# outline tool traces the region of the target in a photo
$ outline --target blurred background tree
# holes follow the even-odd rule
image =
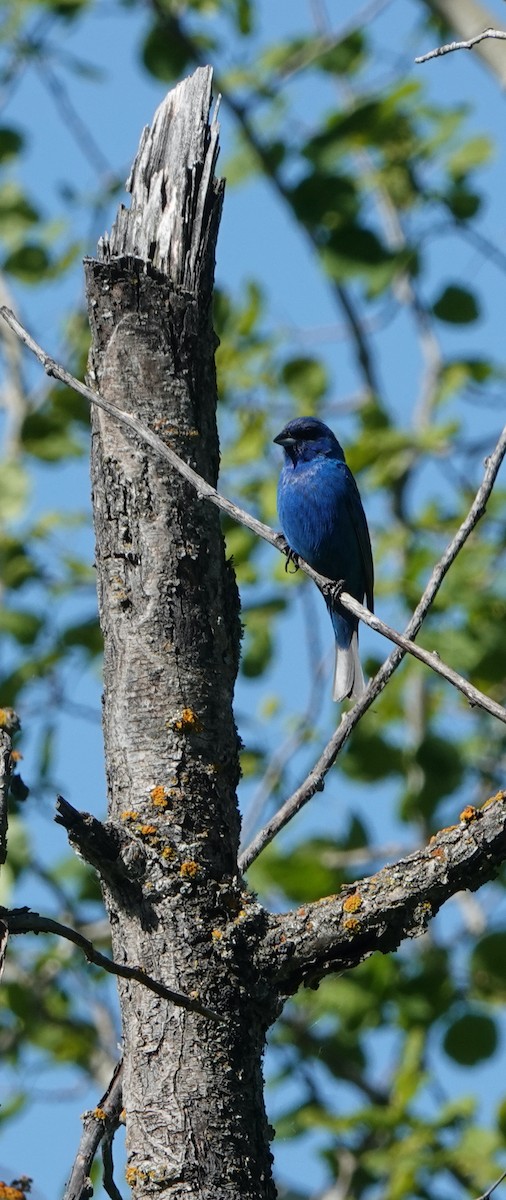
[[[501,21],[502,7],[394,0],[365,3],[295,0],[284,6],[249,0],[9,2],[0,4],[1,300],[17,310],[38,339],[78,375],[85,371],[88,335],[82,302],[81,260],[110,222],[139,133],[169,84],[202,61],[212,61],[221,104],[227,194],[219,247],[216,310],[222,451],[221,489],[273,525],[279,457],[270,439],[291,416],[316,413],[336,429],[359,481],[371,528],[376,562],[378,612],[402,629],[438,554],[463,518],[504,418],[504,192],[502,82],[506,61],[505,45],[487,45],[481,61],[457,55],[416,68],[412,58],[444,39],[470,35]],[[266,1069],[280,1196],[397,1197],[479,1196],[498,1174],[506,1136],[503,997],[506,989],[505,878],[474,896],[457,897],[421,941],[293,1000],[273,1032]],[[104,806],[100,730],[100,639],[96,611],[87,473],[88,412],[75,394],[43,382],[6,328],[1,327],[3,451],[0,465],[1,703],[17,707],[24,727],[18,742],[29,799],[20,787],[2,881],[2,903],[27,903],[71,923],[107,950],[107,930],[94,877],[67,850],[51,821],[56,790],[101,816]],[[249,875],[262,900],[279,909],[326,895],[424,841],[467,803],[479,803],[504,783],[505,736],[501,724],[469,710],[461,697],[412,661],[405,662],[338,760],[324,792],[262,856]],[[5,1063],[4,1175],[32,1174],[42,1195],[60,1189],[78,1143],[80,1111],[95,1101],[117,1058],[118,1025],[113,989],[68,946],[28,937],[9,960],[1,997],[0,1043]],[[244,746],[242,796],[246,838],[301,780],[336,724],[337,711],[330,701],[332,638],[321,600],[305,579],[285,577],[282,561],[244,529],[225,524],[242,594],[245,630],[236,711]],[[506,675],[505,492],[497,487],[484,520],[451,570],[419,640],[503,703]],[[389,648],[363,630],[367,669],[374,672]]]

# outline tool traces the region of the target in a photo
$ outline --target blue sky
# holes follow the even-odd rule
[[[352,356],[340,334],[334,304],[313,255],[265,182],[255,182],[227,189],[218,249],[217,279],[240,296],[249,278],[260,279],[268,296],[268,315],[292,351],[303,346],[324,353],[333,381],[332,400],[345,396],[356,387]],[[102,3],[75,31],[71,25],[61,38],[62,48],[105,70],[101,85],[78,78],[70,83],[72,99],[106,160],[126,177],[143,125],[149,122],[166,89],[138,66],[138,42],[148,23],[143,11],[124,11],[120,20],[116,4]],[[422,78],[438,101],[472,104],[469,127],[497,138],[498,154],[489,171],[490,197],[482,225],[490,240],[505,244],[504,103],[496,83],[471,55],[456,54],[419,68],[413,65],[414,54],[430,48],[413,33],[419,6],[407,0],[394,0],[377,20],[378,80],[383,78],[393,58],[402,58],[407,79]],[[96,1093],[76,1092],[76,1078],[65,1071],[55,1080],[35,1079],[36,1100],[22,1120],[6,1127],[0,1158],[9,1174],[21,1170],[33,1176],[42,1197],[57,1194],[79,1138],[79,1112],[96,1101]],[[33,68],[27,72],[3,112],[3,118],[29,130],[30,146],[22,168],[23,178],[50,217],[61,209],[60,185],[70,177],[78,188],[92,193],[98,184],[90,164],[61,120],[53,99]],[[504,337],[504,277],[491,262],[481,262],[473,249],[442,238],[431,252],[431,285],[435,293],[451,262],[457,283],[477,283],[484,299],[483,318],[470,330],[443,331],[447,346],[488,353],[492,346],[500,356]],[[57,767],[59,787],[79,807],[104,812],[104,783],[100,727],[67,715],[62,720]],[[390,406],[409,425],[417,389],[419,351],[406,319],[402,318],[373,338]],[[342,777],[301,816],[295,837],[339,823],[351,806],[363,811],[378,837],[392,836],[391,795],[378,789],[373,813],[365,797]],[[62,287],[16,292],[24,322],[50,352],[59,353],[63,315],[82,292],[80,268]],[[89,507],[88,464],[80,463],[61,469],[37,468],[33,507]],[[269,685],[295,711],[303,705],[310,675],[303,655],[295,668],[291,648],[300,633],[300,615],[297,611],[281,632]],[[258,44],[310,29],[311,5],[304,0],[261,0]],[[301,130],[307,130],[320,113],[336,102],[331,83],[309,75],[306,82],[289,84]],[[66,853],[64,835],[53,825],[50,807],[43,802],[32,809],[32,827],[40,855],[48,860]],[[312,1158],[279,1145],[276,1151],[280,1172],[288,1182],[324,1183],[324,1176]],[[72,679],[74,697],[99,711],[100,681],[90,672]],[[255,712],[264,684],[242,682],[237,689],[237,711]],[[233,122],[222,106],[222,150],[219,166],[225,173],[234,138]],[[482,1095],[496,1096],[496,1062],[479,1070]],[[87,221],[84,252],[93,253],[96,239],[110,222],[113,209],[92,229]],[[52,1107],[50,1119],[58,1129],[58,1153],[45,1124],[51,1094],[61,1086],[65,1096]],[[343,24],[357,15],[355,0],[344,0],[328,8]],[[318,599],[321,642],[331,650],[330,626]],[[447,1087],[459,1090],[463,1082],[458,1069],[447,1066]],[[479,430],[494,432],[500,422],[496,414],[483,414]],[[90,532],[76,536],[84,553],[94,556]],[[329,703],[325,709],[322,743],[335,714]],[[445,487],[437,473],[423,481],[423,488]],[[362,643],[378,652],[378,638],[366,632]],[[35,892],[23,901],[42,906],[48,898]],[[230,63],[244,51],[236,42],[229,42]],[[30,739],[35,735],[28,731],[25,746],[27,777],[30,771]],[[488,7],[504,22],[504,5],[497,0]],[[315,332],[329,327],[329,339],[321,344]],[[278,468],[273,450],[273,472]]]

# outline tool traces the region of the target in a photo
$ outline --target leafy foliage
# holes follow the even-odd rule
[[[342,36],[289,19],[278,37],[253,0],[160,0],[147,7],[133,0],[112,10],[118,33],[130,26],[144,79],[171,81],[210,57],[232,137],[225,169],[231,189],[272,195],[272,217],[280,213],[301,251],[297,290],[310,296],[311,322],[280,319],[278,274],[291,266],[281,255],[270,279],[221,281],[215,299],[222,440],[222,488],[270,523],[276,522],[275,483],[278,461],[270,440],[288,417],[309,412],[336,423],[370,515],[375,552],[378,610],[402,627],[438,555],[464,516],[500,422],[504,376],[493,328],[487,334],[486,257],[505,267],[483,215],[494,144],[467,110],[445,100],[445,64],[431,83],[382,50],[383,33],[354,13]],[[388,959],[378,957],[292,1002],[273,1033],[267,1068],[283,1176],[284,1144],[296,1163],[309,1154],[309,1170],[285,1169],[294,1198],[312,1195],[317,1177],[355,1197],[435,1199],[445,1193],[480,1195],[494,1178],[506,1134],[505,1111],[480,1101],[479,1068],[491,1060],[503,1075],[499,1006],[505,1000],[503,879],[470,907],[455,904],[421,942]],[[1,703],[17,706],[27,728],[30,795],[11,824],[9,862],[2,872],[3,902],[30,903],[31,888],[41,887],[48,907],[80,927],[101,920],[96,882],[81,863],[44,861],[24,822],[56,791],[60,725],[100,656],[90,541],[71,480],[88,445],[88,416],[80,400],[61,387],[41,385],[3,328],[5,435],[0,471]],[[93,219],[93,237],[107,226],[125,165],[99,149],[101,129],[90,129],[72,92],[101,86],[96,64],[68,51],[97,15],[92,0],[45,0],[45,4],[2,3],[0,75],[8,99],[0,130],[0,225],[4,282],[35,327],[45,325],[45,305],[67,312],[46,348],[62,337],[66,364],[84,374],[88,332],[79,305],[79,260]],[[356,731],[327,785],[325,808],[262,856],[251,879],[265,901],[282,907],[318,899],[428,837],[444,821],[454,822],[465,802],[480,803],[504,782],[505,733],[418,665],[409,661]],[[300,781],[335,722],[321,650],[332,640],[307,586],[243,529],[223,523],[242,592],[245,634],[237,707],[243,735],[244,801],[261,820]],[[116,1049],[108,989],[63,948],[41,940],[10,955],[1,1011],[0,1043],[13,1068],[75,1063],[81,1072],[100,1080]],[[505,493],[497,488],[484,522],[449,573],[420,639],[499,701],[505,692]],[[94,185],[66,177],[45,200],[28,170],[30,142],[46,134],[35,122],[29,130],[14,109],[23,74],[58,92],[60,115],[94,173]],[[30,1098],[24,1086],[15,1088],[0,1117],[14,1121]],[[376,670],[386,648],[364,636],[368,671]],[[412,7],[419,46],[429,6],[418,0]],[[39,505],[50,480],[60,480],[60,504]],[[240,233],[261,244],[270,215]],[[102,1019],[92,1022],[83,1002],[83,989]],[[336,809],[342,795],[354,818]]]

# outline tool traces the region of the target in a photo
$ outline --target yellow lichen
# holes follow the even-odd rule
[[[460,821],[462,822],[469,823],[474,820],[478,819],[481,814],[479,812],[474,806],[469,804],[463,810],[460,814]]]
[[[197,733],[202,731],[202,725],[196,713],[190,707],[185,707],[182,711],[181,716],[173,721],[172,725],[175,730],[179,732],[192,731]]]
[[[18,731],[20,727],[19,719],[15,710],[9,707],[0,708],[0,728],[5,730],[9,733],[13,733]]]
[[[26,1191],[22,1190],[18,1187],[6,1184],[4,1181],[0,1181],[0,1200],[25,1200],[26,1195]]]
[[[128,809],[123,811],[120,815],[120,819],[123,821],[133,821],[138,819],[139,815],[138,811],[132,809]]]
[[[353,917],[349,917],[343,921],[343,925],[344,929],[350,932],[355,932],[359,928],[360,924],[357,918]]]
[[[483,809],[486,808],[492,804],[498,802],[503,802],[506,798],[506,790],[500,790],[492,796],[487,799],[482,806]]]
[[[213,940],[217,941],[223,938],[223,933],[221,930],[217,929],[213,929],[211,933],[211,936]]]
[[[176,855],[176,851],[170,846],[168,845],[163,848],[161,852],[161,856],[166,859],[173,859]]]
[[[195,878],[200,870],[199,864],[193,860],[186,860],[181,864],[180,871],[180,875],[185,878]]]
[[[151,790],[150,795],[151,800],[154,806],[161,809],[165,809],[168,806],[169,802],[168,796],[165,787],[162,785],[157,785]]]
[[[156,825],[148,824],[142,824],[137,827],[136,831],[140,836],[147,837],[151,836],[157,833]]]
[[[128,1185],[133,1187],[137,1182],[146,1182],[148,1178],[148,1174],[138,1168],[132,1166],[125,1169],[125,1178]]]
[[[105,1121],[107,1120],[107,1114],[103,1108],[98,1106],[92,1110],[92,1115],[96,1120]]]
[[[362,903],[362,897],[356,892],[346,898],[343,903],[343,909],[347,912],[355,912],[361,907]]]

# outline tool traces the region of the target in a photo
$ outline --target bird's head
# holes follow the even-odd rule
[[[318,456],[332,458],[345,462],[344,452],[330,428],[317,418],[311,417],[302,417],[291,420],[273,440],[277,444],[282,446],[286,455],[294,465],[299,461],[309,461]]]

